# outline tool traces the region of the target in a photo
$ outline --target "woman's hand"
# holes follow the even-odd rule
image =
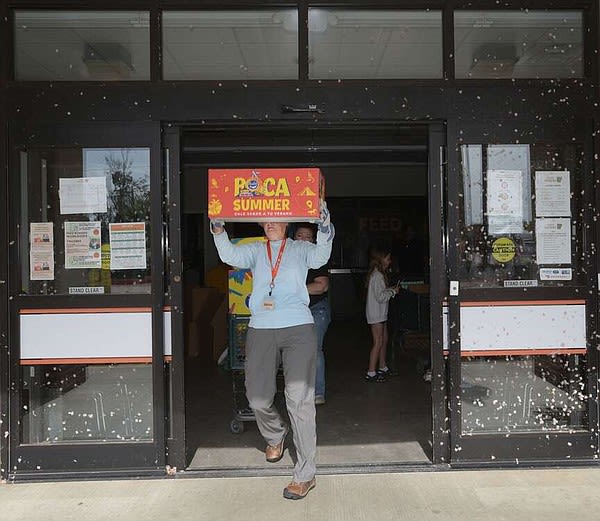
[[[329,230],[330,220],[330,213],[327,207],[327,203],[323,200],[321,203],[320,216],[321,221],[319,224],[319,230],[327,234]]]
[[[215,220],[211,220],[210,223],[211,232],[216,235],[223,233],[224,229],[224,223],[223,221]]]
[[[325,234],[329,236],[327,241],[331,241],[335,234],[335,230],[330,218],[330,214],[325,200],[321,201],[321,208],[320,217],[321,221],[318,225],[318,229],[320,233]]]

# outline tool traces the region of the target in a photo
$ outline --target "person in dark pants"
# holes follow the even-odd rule
[[[329,282],[328,265],[325,265],[316,270],[309,269],[306,283],[310,299],[309,307],[313,316],[315,325],[317,332],[317,353],[316,370],[315,393],[315,405],[325,405],[325,364],[323,348],[323,344],[324,338],[331,320],[331,311],[328,296]],[[296,226],[296,230],[294,234],[294,239],[311,242],[315,241],[316,230],[314,225],[307,223],[301,223]]]
[[[248,401],[255,414],[257,425],[267,444],[265,452],[268,463],[282,459],[285,447],[285,439],[289,429],[274,405],[276,390],[276,378],[280,363],[283,367],[286,404],[291,424],[297,457],[292,482],[283,490],[285,499],[302,499],[315,487],[316,423],[314,392],[317,340],[313,317],[308,307],[309,299],[306,283],[308,268],[316,269],[325,264],[330,257],[334,232],[327,209],[324,204],[316,244],[288,239],[286,235],[287,222],[267,222],[262,225],[268,241],[232,245],[221,221],[211,221],[211,230],[217,250],[222,261],[233,266],[252,269],[253,288],[249,303],[251,314],[246,341],[245,382]]]

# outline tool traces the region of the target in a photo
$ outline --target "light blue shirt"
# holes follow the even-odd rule
[[[222,261],[237,268],[250,268],[253,276],[253,288],[249,303],[251,318],[249,326],[258,329],[274,329],[314,323],[311,311],[309,309],[309,297],[306,285],[307,272],[309,268],[316,269],[328,262],[332,249],[332,235],[318,232],[316,244],[305,241],[298,241],[287,239],[278,272],[275,279],[271,297],[274,302],[274,308],[270,310],[263,309],[263,302],[270,292],[271,274],[271,266],[267,253],[266,242],[257,242],[242,244],[232,244],[225,230],[222,234],[213,234],[215,245]],[[281,245],[283,241],[270,241],[272,264],[275,265]]]

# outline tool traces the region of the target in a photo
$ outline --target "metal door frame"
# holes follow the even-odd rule
[[[597,321],[595,311],[598,305],[597,259],[591,254],[583,266],[588,275],[585,286],[558,288],[547,287],[525,288],[502,288],[460,289],[459,296],[448,296],[448,345],[450,436],[450,464],[455,467],[508,466],[523,464],[546,466],[552,464],[597,463],[598,445],[598,354],[595,334]],[[564,299],[585,299],[588,312],[586,330],[588,343],[587,364],[589,426],[586,432],[535,431],[526,433],[514,432],[507,437],[505,433],[496,434],[478,433],[470,435],[462,433],[461,400],[461,360],[460,307],[462,301],[486,301],[547,299],[553,301],[558,290]],[[448,125],[448,142],[458,144],[448,147],[448,196],[447,215],[446,240],[448,244],[459,244],[462,219],[458,202],[462,200],[460,165],[460,145],[473,143],[486,144],[572,144],[571,127],[558,128],[554,127],[530,133],[536,137],[526,141],[515,141],[510,132],[500,127],[491,132],[489,122],[468,123],[452,120]],[[595,193],[598,189],[588,172],[594,171],[592,132],[593,125],[589,117],[582,129],[577,129],[577,142],[583,145],[585,153],[583,172],[585,199],[581,202],[585,223],[590,230],[583,238],[584,245],[590,246],[598,232],[589,204],[598,199]],[[457,247],[448,248],[448,280],[460,281],[459,268],[461,261]],[[531,122],[521,122],[526,129]],[[570,444],[564,443],[567,436]]]
[[[21,255],[27,252],[19,252],[19,204],[13,204],[9,209],[9,246],[10,342],[11,346],[9,406],[10,414],[10,438],[7,476],[11,479],[43,479],[48,477],[102,476],[164,474],[165,421],[163,342],[163,229],[158,223],[162,222],[162,195],[160,149],[160,126],[155,123],[135,123],[103,122],[63,124],[40,124],[31,122],[9,126],[9,171],[19,170],[19,151],[37,147],[104,147],[109,148],[144,147],[150,149],[151,232],[151,247],[153,268],[151,274],[152,293],[148,295],[94,295],[94,307],[132,307],[143,306],[151,308],[152,336],[153,441],[124,443],[101,442],[85,444],[65,443],[54,445],[25,445],[19,443],[21,367],[19,358],[19,322],[18,309],[23,306],[44,308],[61,307],[91,307],[89,297],[69,295],[51,296],[20,295],[18,286]],[[10,182],[10,201],[20,201],[18,182]],[[73,468],[73,460],[77,460],[78,468]]]
[[[431,335],[430,344],[433,374],[431,391],[432,411],[432,465],[445,465],[449,459],[449,438],[446,371],[446,362],[443,352],[443,304],[445,300],[447,285],[445,223],[446,127],[443,122],[416,122],[412,124],[428,125],[428,205],[430,260]],[[172,334],[173,356],[170,393],[173,401],[171,411],[174,416],[172,423],[173,430],[168,439],[169,452],[167,456],[168,465],[181,469],[186,468],[188,463],[186,459],[185,402],[183,327],[182,307],[183,301],[181,282],[181,248],[180,153],[181,132],[187,127],[194,127],[194,122],[164,124],[164,148],[168,151],[169,179],[167,220],[169,241],[169,266],[170,302],[172,313]],[[387,126],[406,122],[357,122],[343,124],[359,132],[364,124]],[[350,469],[372,472],[373,466],[358,466],[327,468],[327,472],[343,472]],[[291,123],[299,127],[311,126],[308,121]],[[210,130],[210,122],[202,124],[203,130]],[[403,468],[411,466],[400,462],[396,467]],[[240,470],[225,474],[230,475],[243,474]],[[264,125],[267,129],[278,123]],[[216,475],[222,475],[224,471],[216,471]],[[230,126],[241,127],[248,125],[240,124]],[[208,472],[196,471],[204,476]],[[263,473],[257,469],[256,474]]]
[[[180,127],[170,125],[163,127],[163,148],[165,171],[165,191],[166,205],[164,209],[166,226],[165,245],[166,294],[171,312],[171,332],[172,358],[168,373],[168,387],[165,392],[169,395],[168,404],[166,458],[167,464],[175,471],[186,467],[185,369],[185,357],[183,311],[183,291],[181,239],[181,202]]]

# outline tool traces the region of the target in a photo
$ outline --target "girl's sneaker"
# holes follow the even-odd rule
[[[376,373],[376,374],[372,376],[368,374],[365,375],[365,380],[368,382],[382,383],[386,381],[386,379],[384,375],[377,372]]]

